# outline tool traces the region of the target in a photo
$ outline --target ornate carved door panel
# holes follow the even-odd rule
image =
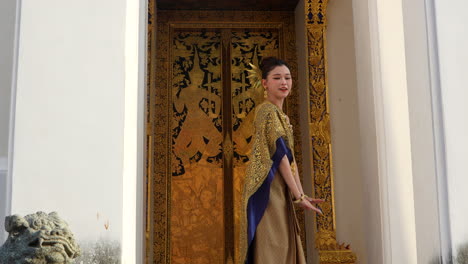
[[[171,176],[171,259],[173,263],[224,263],[224,244],[231,244],[237,225],[241,191],[245,169],[251,147],[253,128],[254,107],[263,101],[262,93],[253,90],[247,77],[248,63],[257,64],[262,57],[279,55],[279,38],[278,29],[215,29],[211,31],[191,29],[177,29],[173,31],[170,46],[170,64],[172,64],[172,78],[171,89],[172,109],[171,130],[172,134],[171,163],[172,167]],[[234,226],[231,220],[234,211]]]
[[[152,139],[149,149],[149,188],[147,243],[148,261],[154,263],[232,263],[235,257],[236,231],[241,191],[245,169],[251,147],[252,124],[255,106],[264,100],[262,93],[254,92],[247,77],[248,63],[258,64],[263,57],[280,56],[291,62],[291,70],[295,74],[293,15],[288,12],[275,12],[278,16],[274,19],[264,12],[212,12],[164,11],[157,14],[157,40],[151,55],[150,86],[149,111]],[[297,96],[287,102],[287,108],[297,129]],[[295,142],[300,146],[299,132]],[[215,20],[223,22],[209,22]]]
[[[178,30],[172,36],[170,46],[170,58],[169,62],[172,67],[172,76],[170,85],[172,105],[171,130],[171,153],[170,157],[171,167],[170,179],[171,183],[170,195],[171,203],[170,228],[171,259],[173,263],[222,263],[223,258],[224,230],[223,204],[224,200],[223,183],[223,136],[224,132],[223,125],[222,99],[223,95],[222,78],[222,64],[221,33],[214,31]]]

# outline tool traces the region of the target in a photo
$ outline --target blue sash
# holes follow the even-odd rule
[[[281,137],[276,140],[276,150],[274,154],[271,158],[273,162],[272,166],[266,178],[262,184],[254,194],[250,198],[248,202],[247,211],[247,218],[248,246],[248,250],[246,264],[253,263],[253,250],[251,250],[251,244],[254,239],[256,230],[258,225],[260,221],[263,216],[269,202],[270,188],[272,182],[279,167],[280,163],[285,154],[288,158],[290,163],[294,160],[291,151],[287,146],[283,138]]]

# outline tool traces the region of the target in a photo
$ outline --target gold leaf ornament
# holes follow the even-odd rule
[[[256,94],[261,94],[263,93],[262,78],[262,73],[259,67],[251,63],[249,63],[250,69],[247,69],[248,74],[248,78],[250,82],[251,86],[251,87]]]

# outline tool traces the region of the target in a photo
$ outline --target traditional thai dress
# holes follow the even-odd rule
[[[293,132],[288,118],[278,106],[266,101],[257,107],[254,124],[255,128],[253,147],[249,165],[247,169],[244,190],[242,200],[239,242],[239,264],[301,264],[306,263],[299,234],[299,227],[292,202],[293,198],[284,180],[279,171],[280,162],[286,155],[291,165],[294,160],[293,151]]]

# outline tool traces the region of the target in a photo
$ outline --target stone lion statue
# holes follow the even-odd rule
[[[0,247],[0,264],[66,264],[73,263],[73,259],[80,255],[80,250],[74,239],[73,235],[66,222],[60,218],[56,212],[48,214],[41,212],[34,213],[23,217],[16,215],[8,216],[5,220],[5,229],[9,234],[7,239],[4,244]]]

